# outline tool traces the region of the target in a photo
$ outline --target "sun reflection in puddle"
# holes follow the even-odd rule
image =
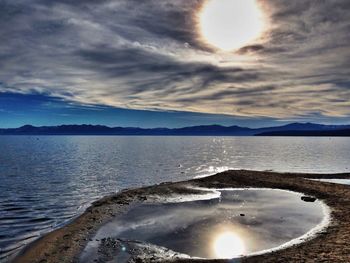
[[[240,237],[239,235],[232,231],[228,231],[221,233],[214,238],[213,247],[214,252],[216,257],[219,258],[228,259],[237,257],[244,254],[245,250],[245,246],[243,241]]]
[[[133,241],[139,242],[126,253],[134,254],[138,247],[143,246],[138,250],[144,256],[148,254],[152,256],[161,251],[161,257],[165,257],[169,251],[196,258],[217,259],[230,259],[267,252],[292,245],[306,239],[328,224],[328,217],[324,205],[319,201],[308,203],[301,200],[302,194],[288,191],[271,189],[245,189],[218,189],[213,192],[220,192],[220,199],[216,196],[212,199],[199,200],[195,198],[191,201],[182,202],[168,203],[169,202],[135,204],[128,211],[101,227],[93,239],[84,250],[80,262],[95,262],[101,258],[101,252],[108,248],[99,241],[110,238],[118,243],[123,242],[129,245]],[[125,254],[112,250],[117,258]],[[202,194],[207,194],[208,189]]]

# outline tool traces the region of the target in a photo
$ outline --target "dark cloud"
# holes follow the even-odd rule
[[[109,78],[124,78],[128,77],[135,80],[139,79],[141,83],[129,86],[129,91],[134,95],[149,90],[157,90],[163,94],[171,94],[181,90],[184,93],[193,92],[213,86],[216,84],[238,83],[255,81],[259,79],[259,73],[235,67],[228,67],[224,68],[207,63],[184,62],[180,60],[176,60],[167,56],[144,50],[127,48],[121,49],[116,49],[100,47],[89,50],[81,50],[76,53],[87,63],[80,64],[95,72],[99,72]],[[190,81],[194,83],[194,79],[198,79],[195,85],[188,86],[185,90],[178,88]],[[171,86],[174,82],[178,86]],[[153,77],[147,80],[148,75]]]
[[[350,4],[348,0],[297,0],[293,1],[277,0],[258,0],[269,23],[262,37],[235,52],[227,53],[217,53],[201,40],[197,29],[196,14],[205,0],[142,0],[49,0],[17,1],[1,0],[0,6],[0,92],[39,93],[87,104],[96,104],[139,109],[182,110],[249,116],[259,116],[279,118],[298,116],[313,116],[317,113],[326,116],[350,116],[350,47]]]
[[[240,54],[242,54],[258,52],[263,51],[265,49],[263,45],[259,44],[255,44],[257,45],[251,45],[245,46],[241,48],[237,51]]]

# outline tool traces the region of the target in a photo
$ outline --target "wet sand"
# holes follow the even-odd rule
[[[32,262],[77,262],[82,251],[100,227],[112,219],[126,211],[133,202],[142,202],[154,196],[165,196],[175,194],[187,194],[196,193],[196,191],[187,187],[194,186],[209,188],[254,187],[275,188],[296,191],[315,197],[325,202],[331,209],[331,216],[332,220],[329,226],[316,237],[303,243],[278,251],[262,255],[242,258],[241,262],[350,262],[350,205],[350,190],[349,186],[309,180],[306,178],[327,178],[350,179],[350,174],[332,174],[334,175],[276,173],[239,170],[240,171],[228,171],[208,177],[183,182],[162,184],[144,188],[125,190],[115,195],[106,197],[94,203],[85,213],[69,224],[44,236],[29,246],[12,261],[21,263]],[[129,262],[227,262],[227,260],[205,260],[183,259],[175,257],[166,259],[136,254]]]

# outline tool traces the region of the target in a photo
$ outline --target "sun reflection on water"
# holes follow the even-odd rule
[[[241,237],[236,233],[232,231],[225,231],[216,236],[215,237],[213,244],[213,251],[216,257],[219,258],[228,259],[237,257],[243,255],[245,252],[245,246],[243,241]]]

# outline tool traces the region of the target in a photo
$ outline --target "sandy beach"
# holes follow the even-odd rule
[[[331,222],[328,227],[312,239],[288,248],[270,253],[261,255],[241,258],[241,262],[350,262],[350,249],[348,245],[350,241],[350,195],[349,186],[309,180],[318,178],[323,179],[333,178],[342,179],[350,179],[350,174],[302,174],[263,172],[240,170],[233,170],[206,177],[183,182],[171,183],[171,182],[143,188],[124,190],[112,196],[108,196],[94,203],[80,216],[69,224],[44,236],[25,248],[13,261],[22,263],[31,262],[78,262],[81,253],[87,244],[102,225],[124,213],[134,202],[144,202],[152,196],[167,196],[177,194],[193,194],[197,191],[192,187],[219,188],[239,188],[243,187],[266,188],[271,188],[295,191],[321,200],[331,208]],[[176,257],[167,259],[147,256],[147,250],[144,255],[136,254],[132,256],[128,262],[227,262],[227,260],[211,260],[185,259]]]

